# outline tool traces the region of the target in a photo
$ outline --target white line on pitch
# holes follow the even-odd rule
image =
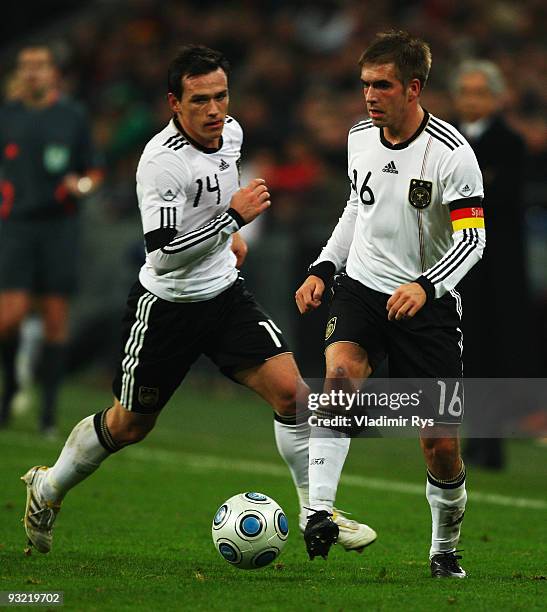
[[[284,477],[288,477],[288,470],[284,466],[265,462],[231,459],[210,455],[203,455],[157,449],[139,448],[131,448],[131,456],[146,461],[155,460],[161,463],[175,464],[200,471],[221,470],[234,471]],[[346,474],[341,479],[343,484],[356,487],[423,496],[425,495],[425,478],[424,485]],[[539,499],[533,499],[470,491],[469,500],[477,502],[505,506],[526,508],[543,510],[547,509],[547,502]]]
[[[204,455],[136,446],[125,450],[119,457],[130,461],[135,459],[148,462],[152,460],[161,463],[180,466],[198,471],[224,470],[267,475],[278,477],[288,478],[288,469],[283,465],[259,461],[231,459],[212,455]],[[425,487],[421,485],[396,481],[349,474],[344,474],[342,478],[342,484],[354,487],[423,496]],[[543,500],[508,496],[492,493],[486,493],[470,490],[469,495],[470,501],[495,505],[542,510],[547,509],[547,502]],[[23,433],[10,432],[10,438],[17,438],[18,445],[37,449],[38,443],[36,437]]]

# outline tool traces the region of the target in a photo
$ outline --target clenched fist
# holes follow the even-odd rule
[[[322,279],[314,275],[310,275],[296,292],[295,297],[298,308],[301,314],[304,314],[313,310],[314,310],[320,306],[322,297],[325,289],[325,284]]]
[[[258,216],[271,205],[270,194],[264,180],[259,178],[255,178],[247,186],[239,189],[232,197],[230,203],[230,207],[236,211],[243,219],[245,223],[249,223]]]

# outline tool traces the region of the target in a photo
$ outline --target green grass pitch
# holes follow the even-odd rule
[[[178,391],[147,440],[108,459],[97,473],[68,494],[56,526],[52,553],[23,556],[25,541],[21,518],[26,493],[19,477],[32,465],[53,463],[62,442],[43,441],[34,433],[36,419],[32,414],[19,417],[9,431],[0,431],[0,591],[63,591],[66,610],[302,610],[538,610],[547,608],[547,499],[547,449],[527,440],[509,443],[509,469],[499,475],[470,469],[468,481],[469,499],[461,544],[468,580],[431,580],[427,560],[430,526],[429,509],[424,495],[425,473],[416,440],[354,440],[336,504],[377,529],[380,539],[361,555],[333,548],[328,560],[308,561],[297,525],[296,498],[287,472],[275,449],[271,412],[258,398],[234,386],[211,390],[210,385],[195,383]],[[230,567],[214,549],[209,531],[213,514],[223,500],[245,490],[259,490],[275,498],[287,512],[291,533],[279,563],[261,570],[243,571]],[[75,422],[109,404],[109,392],[73,382],[62,393],[62,440]]]

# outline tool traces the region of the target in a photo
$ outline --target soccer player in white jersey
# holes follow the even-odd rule
[[[200,46],[184,47],[170,65],[168,72],[168,101],[174,116],[167,126],[147,143],[137,168],[137,196],[143,224],[146,260],[129,295],[124,321],[121,361],[113,384],[114,406],[82,420],[72,431],[54,467],[34,466],[22,477],[28,488],[24,523],[29,543],[45,554],[51,549],[53,524],[65,494],[94,471],[113,453],[144,438],[153,427],[162,409],[200,354],[208,355],[225,375],[255,391],[273,407],[276,444],[293,477],[300,504],[300,528],[304,530],[308,501],[308,426],[296,422],[295,399],[300,373],[278,327],[247,291],[238,270],[247,248],[237,231],[270,207],[270,195],[263,179],[256,179],[239,189],[239,163],[243,132],[236,120],[228,116],[228,64],[222,53]],[[365,526],[338,515],[337,520],[345,549],[361,549],[368,541],[371,531]]]
[[[350,128],[348,140],[348,168],[351,190],[347,205],[332,235],[295,296],[301,314],[317,308],[333,278],[345,268],[346,273],[336,277],[326,337],[326,385],[351,385],[351,379],[367,379],[387,353],[390,376],[402,378],[461,378],[462,337],[460,327],[461,301],[454,287],[481,256],[485,243],[482,176],[474,154],[466,140],[454,127],[430,114],[420,106],[420,95],[426,83],[432,61],[428,44],[403,32],[380,33],[360,58],[362,87],[369,118]],[[460,454],[456,425],[437,426],[422,431],[420,439],[427,467],[426,495],[432,514],[431,570],[433,577],[465,577],[456,550],[466,503],[465,470]],[[350,444],[348,435],[311,438],[310,443],[310,506],[315,512],[310,514],[305,534],[309,554],[326,556],[339,531],[330,518],[340,475]]]

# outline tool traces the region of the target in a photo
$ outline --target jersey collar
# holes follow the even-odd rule
[[[176,116],[173,116],[173,123],[176,128],[192,146],[204,153],[209,154],[216,153],[222,148],[223,144],[223,138],[221,134],[220,139],[218,148],[209,148],[205,147],[190,137],[185,131]]]
[[[395,144],[391,143],[385,139],[384,134],[383,128],[380,128],[380,138],[381,142],[385,147],[390,149],[395,150],[403,149],[407,147],[417,138],[418,138],[425,128],[428,122],[430,116],[427,110],[424,108],[424,116],[422,121],[420,125],[414,134],[410,138],[405,141]]]

